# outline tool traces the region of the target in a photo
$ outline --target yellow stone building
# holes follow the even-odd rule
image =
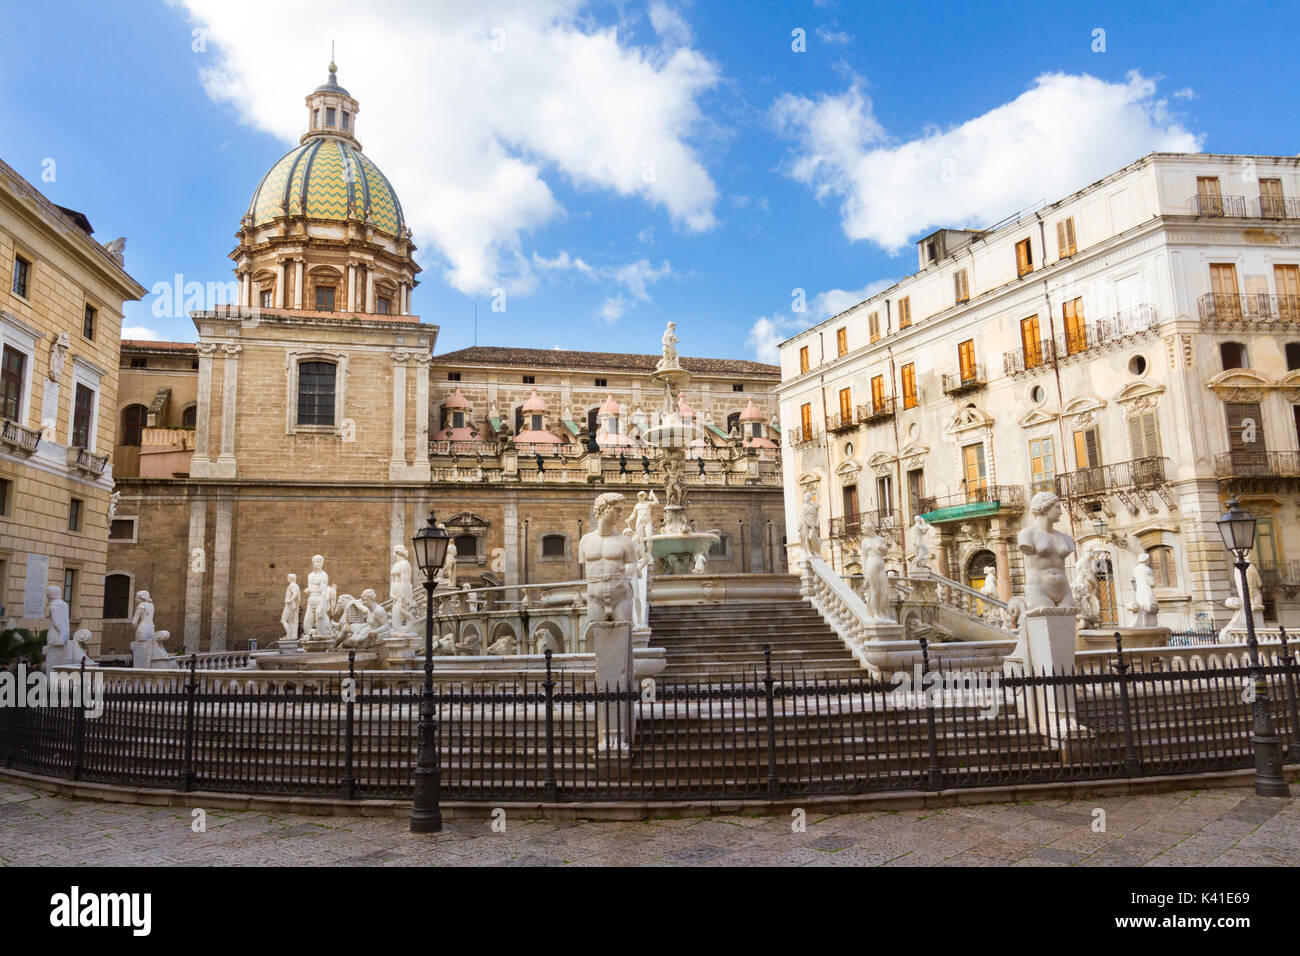
[[[0,295],[0,336],[3,354],[0,375],[0,602],[5,626],[45,627],[47,586],[59,586],[70,607],[72,627],[90,629],[92,654],[99,646],[113,477],[109,459],[115,442],[119,353],[123,301],[140,299],[146,291],[123,270],[122,239],[105,246],[95,240],[86,216],[56,205],[5,163],[0,162],[0,257],[5,279]]]

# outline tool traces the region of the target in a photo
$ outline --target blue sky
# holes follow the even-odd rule
[[[101,242],[127,235],[127,269],[147,288],[173,280],[226,282],[238,219],[262,173],[297,140],[305,94],[325,79],[329,37],[336,38],[340,81],[362,102],[357,134],[402,197],[424,268],[413,309],[440,328],[439,353],[473,343],[476,303],[480,344],[654,351],[665,320],[676,319],[685,353],[751,358],[788,333],[852,303],[865,290],[914,270],[913,240],[935,225],[984,225],[1039,199],[1053,199],[1153,149],[1192,148],[1231,153],[1295,154],[1300,126],[1291,85],[1278,79],[1293,59],[1297,7],[1255,4],[1103,5],[833,4],[499,2],[358,4],[140,0],[132,3],[58,2],[13,6],[0,37],[0,93],[8,111],[0,130],[0,156],[58,203],[86,212]],[[193,339],[187,317],[156,313],[152,297],[128,307],[126,324],[166,339]],[[808,311],[791,311],[794,289],[804,289]],[[505,312],[492,312],[495,289],[505,289]],[[806,51],[791,49],[803,29]]]

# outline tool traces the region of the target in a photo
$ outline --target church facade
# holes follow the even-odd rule
[[[395,191],[355,137],[359,103],[338,84],[332,63],[329,81],[307,96],[308,127],[299,146],[275,163],[257,187],[240,225],[234,259],[238,300],[231,306],[193,314],[197,343],[123,342],[119,367],[118,438],[112,463],[120,497],[110,530],[104,605],[104,653],[126,650],[135,592],[148,589],[175,651],[220,650],[276,640],[287,573],[303,576],[317,553],[341,591],[384,590],[393,546],[408,541],[432,508],[456,539],[461,583],[518,587],[580,578],[577,546],[597,495],[612,490],[635,496],[664,486],[659,456],[640,436],[658,421],[658,399],[647,378],[658,356],[480,346],[435,356],[438,328],[409,312],[418,272],[410,230]],[[708,566],[715,573],[785,570],[776,390],[779,369],[752,361],[682,358],[695,379],[679,410],[703,426],[707,437],[690,450],[689,493],[699,529],[721,532]]]

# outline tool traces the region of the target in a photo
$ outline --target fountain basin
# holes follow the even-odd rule
[[[721,541],[717,534],[698,532],[686,532],[674,534],[656,534],[649,537],[651,555],[658,561],[662,572],[668,574],[689,574],[694,568],[695,557]]]

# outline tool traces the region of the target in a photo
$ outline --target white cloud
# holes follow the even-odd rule
[[[171,0],[207,32],[202,79],[211,98],[231,105],[241,119],[292,144],[304,130],[303,96],[324,79],[330,41],[338,38],[339,81],[362,103],[356,130],[368,153],[393,181],[419,245],[439,255],[449,284],[472,294],[500,286],[526,291],[532,282],[525,242],[527,234],[565,213],[551,188],[560,177],[579,188],[638,198],[664,210],[677,228],[699,232],[715,225],[716,187],[692,142],[705,125],[698,98],[720,80],[717,65],[688,45],[691,33],[678,13],[659,3],[650,18],[665,45],[642,49],[623,41],[615,28],[596,26],[584,0],[462,0],[434,5],[408,0],[356,4],[339,0],[269,4],[256,0]]]
[[[813,100],[788,94],[775,101],[771,115],[778,128],[796,143],[786,171],[789,176],[812,187],[818,199],[838,198],[844,234],[851,239],[867,239],[895,253],[923,231],[937,227],[987,225],[1037,200],[1060,198],[1151,151],[1199,152],[1202,140],[1170,115],[1165,100],[1157,97],[1155,81],[1133,72],[1120,84],[1085,75],[1044,74],[1016,99],[945,131],[933,131],[909,142],[890,142],[858,80],[846,92]]]
[[[566,273],[572,273],[593,282],[621,286],[632,298],[619,293],[609,295],[596,314],[608,322],[612,322],[622,317],[634,303],[651,301],[648,286],[676,276],[670,263],[666,259],[657,267],[645,258],[623,264],[594,267],[578,257],[571,257],[566,250],[562,250],[549,259],[534,253],[532,263],[537,273],[557,277]]]
[[[775,314],[758,318],[752,325],[747,338],[747,347],[759,360],[776,364],[779,359],[778,345],[794,335],[863,301],[895,283],[896,279],[874,280],[858,290],[831,289],[813,296],[807,303],[805,311],[798,313]]]
[[[626,297],[620,295],[607,298],[598,311],[598,315],[606,322],[613,323],[622,317],[626,312],[630,304]]]
[[[842,45],[850,43],[853,39],[852,35],[844,31],[836,29],[832,26],[823,25],[815,28],[815,34],[822,42],[831,45]]]
[[[159,333],[147,327],[141,326],[123,326],[121,330],[121,339],[141,341],[161,341],[162,337]]]

